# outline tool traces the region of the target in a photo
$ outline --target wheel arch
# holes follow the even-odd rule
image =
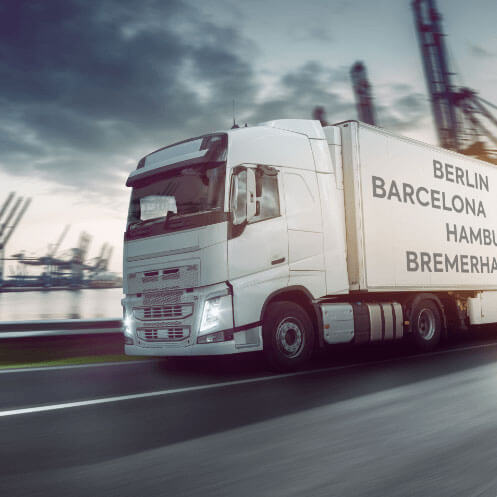
[[[314,300],[312,295],[307,288],[299,285],[295,285],[280,289],[270,294],[266,299],[262,307],[260,315],[260,321],[264,322],[264,316],[268,308],[272,303],[285,301],[292,302],[303,308],[311,320],[317,340],[314,342],[322,346],[325,344],[322,335],[322,317],[318,305],[314,303]]]
[[[425,292],[416,294],[407,299],[403,304],[404,315],[406,318],[410,318],[412,308],[422,300],[430,300],[435,303],[440,313],[442,324],[442,337],[446,339],[448,331],[447,320],[445,307],[441,300],[437,295],[430,293]],[[411,324],[409,323],[409,329]]]

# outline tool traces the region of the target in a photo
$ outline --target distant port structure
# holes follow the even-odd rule
[[[441,147],[497,164],[497,117],[494,112],[497,108],[497,105],[481,97],[476,90],[456,84],[457,71],[453,68],[454,62],[449,59],[445,34],[442,28],[442,15],[438,9],[436,0],[410,0],[427,89],[430,100],[434,126]],[[372,125],[381,126],[373,95],[373,89],[370,83],[365,62],[357,60],[350,69],[350,76],[359,120]],[[313,118],[326,125],[324,106],[319,105],[313,109]]]
[[[97,288],[110,288],[122,286],[122,278],[108,269],[114,248],[105,242],[98,255],[91,259],[87,259],[88,250],[92,239],[88,233],[84,232],[80,234],[77,246],[63,254],[59,255],[59,250],[71,226],[66,225],[55,243],[49,246],[46,254],[42,256],[26,256],[23,251],[7,256],[6,251],[7,245],[31,203],[31,198],[18,197],[15,192],[10,192],[0,209],[0,292],[5,291],[66,289]],[[5,261],[15,262],[16,268],[9,276],[5,274]],[[38,274],[28,274],[28,268],[39,267]]]

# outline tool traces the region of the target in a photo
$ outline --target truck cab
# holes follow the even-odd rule
[[[320,297],[348,293],[345,238],[343,189],[340,154],[340,134],[331,127],[326,132],[317,121],[281,120],[197,137],[162,148],[144,157],[128,178],[127,185],[132,188],[126,232],[124,236],[124,330],[126,355],[174,356],[231,354],[265,349],[272,360],[285,365],[300,363],[308,358],[316,342],[315,327],[320,325],[321,315],[315,304]],[[322,211],[322,198],[326,200],[327,212]]]

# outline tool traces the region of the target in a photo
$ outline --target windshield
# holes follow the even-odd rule
[[[130,235],[147,236],[158,234],[174,229],[190,227],[188,222],[180,222],[179,220],[206,213],[223,212],[226,168],[225,163],[204,163],[172,170],[166,173],[149,177],[135,184],[132,191],[129,209],[127,230]],[[157,225],[155,229],[151,229],[151,225]],[[202,223],[209,224],[205,219]]]

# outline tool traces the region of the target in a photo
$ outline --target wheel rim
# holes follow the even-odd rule
[[[305,341],[305,336],[303,328],[299,322],[293,318],[287,318],[279,323],[276,333],[276,340],[278,348],[286,357],[291,358],[297,357],[300,354],[304,347]]]
[[[421,338],[427,341],[431,340],[435,334],[436,326],[436,321],[434,312],[431,309],[425,308],[419,313],[417,325]]]

